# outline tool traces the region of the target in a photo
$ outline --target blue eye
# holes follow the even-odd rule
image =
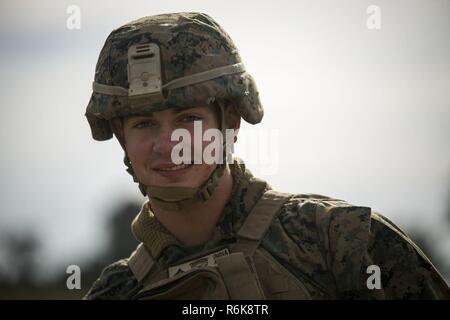
[[[140,129],[144,128],[148,128],[153,126],[153,123],[152,122],[148,120],[143,120],[145,121],[138,122],[135,126],[134,124],[134,128]]]
[[[202,118],[198,116],[194,115],[188,115],[182,118],[183,123],[184,122],[191,122],[198,121],[202,120]]]

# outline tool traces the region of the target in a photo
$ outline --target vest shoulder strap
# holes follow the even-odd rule
[[[253,256],[253,254],[260,244],[268,229],[274,219],[279,212],[281,208],[292,196],[291,194],[283,193],[271,190],[267,190],[263,195],[250,212],[237,234],[237,242],[231,246],[232,252],[236,252],[241,251],[245,253],[249,256]]]
[[[128,262],[128,265],[134,275],[138,281],[138,282],[142,282],[146,276],[148,274],[155,264],[154,259],[145,247],[143,243],[140,243],[136,249],[131,255]]]

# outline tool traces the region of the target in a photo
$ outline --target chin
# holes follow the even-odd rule
[[[156,186],[163,187],[185,187],[196,188],[202,185],[208,178],[211,174],[215,168],[208,165],[203,164],[199,165],[195,164],[183,170],[169,171],[163,171],[163,172],[152,169],[147,169],[143,175],[144,179],[138,179],[146,185]]]
[[[201,185],[201,181],[197,181],[199,176],[191,176],[187,175],[183,177],[162,177],[157,174],[152,177],[148,179],[146,179],[144,183],[147,185],[162,187],[186,187],[195,188]]]

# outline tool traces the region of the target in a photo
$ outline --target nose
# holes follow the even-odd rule
[[[169,126],[161,126],[155,138],[155,141],[153,147],[153,152],[154,152],[165,158],[171,159],[170,158],[173,147],[179,142],[177,141],[171,141],[171,136],[174,129]]]

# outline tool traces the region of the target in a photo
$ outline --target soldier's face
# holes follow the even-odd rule
[[[175,165],[172,160],[172,148],[181,142],[171,141],[172,131],[182,128],[189,132],[191,139],[191,163],[194,163],[194,121],[202,121],[201,136],[207,129],[220,127],[217,114],[211,107],[194,107],[183,109],[177,109],[173,108],[159,112],[155,112],[150,116],[133,116],[125,118],[123,125],[123,131],[126,149],[133,168],[139,181],[145,185],[158,186],[168,186],[199,187],[210,175],[217,164],[208,165],[203,160],[201,164],[191,164]],[[210,142],[205,142],[200,137],[202,152]]]

